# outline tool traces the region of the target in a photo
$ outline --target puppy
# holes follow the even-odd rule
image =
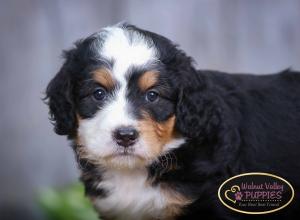
[[[81,172],[81,180],[85,187],[86,193],[103,219],[241,219],[258,217],[234,212],[222,205],[217,196],[218,187],[231,176],[252,171],[272,173],[284,177],[293,184],[296,194],[293,203],[279,212],[267,215],[271,219],[291,219],[299,214],[300,166],[300,73],[288,70],[276,74],[260,76],[248,74],[230,74],[214,71],[196,70],[192,59],[169,40],[157,34],[123,23],[107,28],[75,43],[75,47],[64,52],[65,61],[61,69],[49,84],[46,90],[46,97],[55,131],[58,135],[66,135],[72,144]]]

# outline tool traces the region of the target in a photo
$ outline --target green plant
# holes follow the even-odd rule
[[[94,210],[90,202],[84,195],[84,190],[82,184],[78,183],[66,188],[62,190],[48,189],[43,191],[39,196],[39,204],[42,210],[45,214],[47,219],[52,220],[99,220],[98,216]]]

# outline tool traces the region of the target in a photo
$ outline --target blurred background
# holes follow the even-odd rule
[[[75,182],[79,175],[72,152],[65,137],[55,135],[48,120],[48,110],[41,100],[46,85],[62,65],[61,50],[70,48],[77,39],[88,36],[106,26],[122,21],[126,21],[148,30],[154,31],[171,39],[196,60],[198,68],[220,70],[234,72],[271,73],[287,68],[300,69],[300,0],[176,0],[50,0],[0,0],[0,138],[1,142],[0,153],[0,219],[45,219],[40,204],[36,202],[41,197],[40,192],[47,192],[41,196],[46,199],[55,196],[55,192],[49,193],[49,188],[61,189]],[[67,216],[60,219],[72,219]]]

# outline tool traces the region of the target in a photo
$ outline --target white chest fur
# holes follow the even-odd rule
[[[93,201],[95,206],[99,211],[99,212],[112,217],[114,219],[123,219],[121,220],[130,219],[147,219],[160,218],[167,206],[167,199],[159,186],[154,187],[147,183],[147,175],[146,170],[125,171],[123,170],[111,170],[104,173],[103,180],[98,186],[108,191],[108,196],[104,198],[97,198]]]

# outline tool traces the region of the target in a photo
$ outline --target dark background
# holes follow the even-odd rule
[[[41,100],[46,85],[58,70],[62,62],[60,55],[62,50],[71,47],[74,41],[97,31],[106,26],[122,21],[127,21],[138,26],[161,34],[171,39],[177,43],[189,54],[194,57],[199,68],[238,72],[269,73],[279,71],[286,68],[300,69],[300,0],[294,0],[142,0],[29,0],[0,0],[0,138],[1,142],[0,155],[0,213],[19,210],[31,213],[35,208],[34,201],[38,191],[46,187],[61,187],[77,180],[78,174],[72,153],[65,138],[55,135],[48,120],[48,110]]]

